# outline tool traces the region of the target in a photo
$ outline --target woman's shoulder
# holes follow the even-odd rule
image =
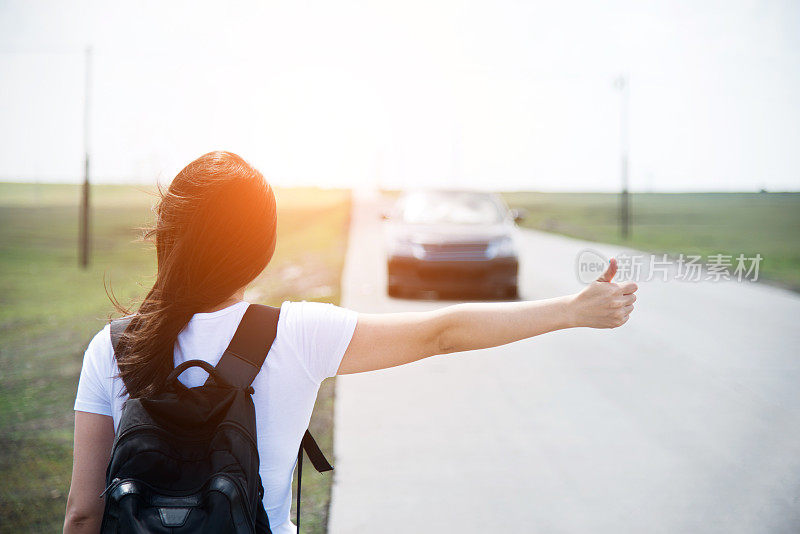
[[[108,321],[93,337],[88,346],[88,350],[105,353],[112,350],[111,335],[111,325]]]
[[[279,329],[284,341],[293,345],[298,358],[310,378],[318,385],[325,378],[335,375],[344,353],[354,332],[357,320],[357,312],[329,303],[301,301],[285,301],[281,308],[281,316],[279,320]]]
[[[290,301],[288,300],[283,302],[280,308],[280,321],[287,323],[311,323],[328,321],[337,322],[353,318],[356,314],[356,312],[332,303],[312,301]]]

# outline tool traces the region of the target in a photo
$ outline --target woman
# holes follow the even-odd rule
[[[65,533],[98,532],[103,510],[104,475],[123,402],[129,396],[151,396],[175,366],[189,359],[203,359],[215,366],[249,304],[244,301],[244,288],[262,272],[273,254],[276,237],[276,208],[274,194],[262,175],[238,156],[227,152],[212,152],[193,161],[175,177],[156,210],[156,224],[151,233],[156,243],[158,268],[155,283],[138,309],[138,326],[126,342],[118,361],[114,355],[107,326],[94,337],[85,354],[75,405],[74,465],[64,527]],[[308,424],[320,383],[327,377],[394,367],[434,355],[492,347],[569,327],[614,328],[625,323],[634,306],[636,285],[611,283],[617,265],[613,259],[605,274],[578,294],[538,301],[452,305],[435,311],[413,313],[361,314],[329,304],[285,301],[281,307],[277,336],[261,371],[253,382],[261,476],[265,491],[264,502],[273,533],[294,532],[290,519],[291,483],[299,443]],[[181,382],[191,387],[202,385],[206,374],[195,367],[181,375]]]

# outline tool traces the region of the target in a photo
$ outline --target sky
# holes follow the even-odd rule
[[[620,188],[621,124],[627,123],[630,183],[634,191],[755,190],[800,190],[800,1],[534,1],[495,0],[479,2],[421,1],[164,2],[0,1],[0,180],[78,182],[83,176],[86,46],[92,46],[88,144],[91,157],[91,179],[96,182],[166,183],[189,161],[210,150],[230,150],[249,160],[275,185],[374,188],[435,186],[504,190],[614,191]],[[622,121],[624,94],[613,85],[620,73],[628,77],[627,121]]]

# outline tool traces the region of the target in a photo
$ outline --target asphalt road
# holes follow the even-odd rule
[[[641,281],[637,308],[626,326],[613,331],[579,329],[557,332],[494,349],[436,357],[398,368],[338,378],[335,411],[335,474],[329,527],[331,533],[398,533],[579,532],[583,533],[800,532],[800,296],[761,284],[730,282]],[[384,291],[385,271],[377,200],[359,196],[355,201],[343,287],[343,305],[361,312],[388,312],[437,308],[450,303],[387,298]],[[575,274],[576,255],[587,246],[609,256],[621,250],[533,231],[521,232],[521,297],[532,300],[577,291],[582,287]]]

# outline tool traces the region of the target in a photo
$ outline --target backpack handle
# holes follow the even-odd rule
[[[166,379],[166,383],[168,384],[174,381],[184,388],[186,388],[186,386],[179,382],[177,379],[184,371],[191,367],[200,367],[208,373],[209,377],[213,377],[216,384],[223,386],[232,387],[230,383],[222,377],[220,373],[212,366],[208,362],[201,360],[193,359],[182,363],[176,367],[174,369]]]

